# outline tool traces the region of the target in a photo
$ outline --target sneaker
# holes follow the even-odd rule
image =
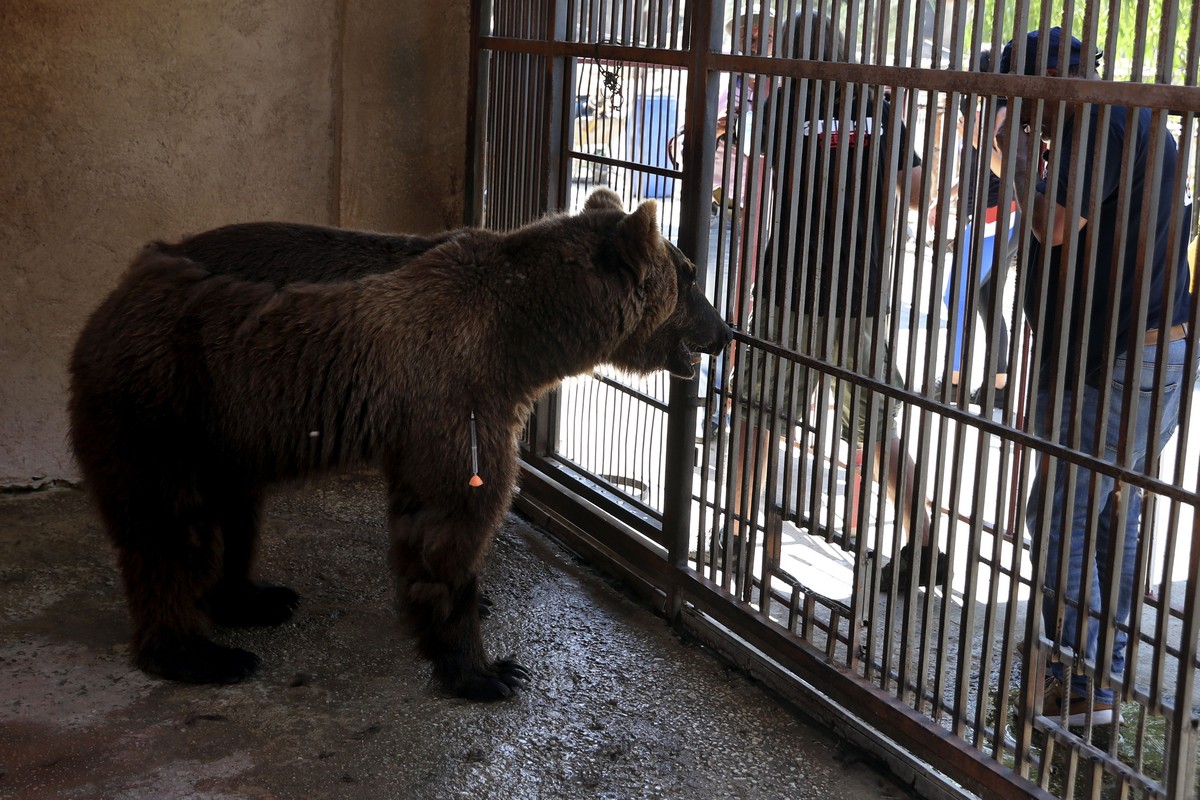
[[[1115,706],[1112,702],[1107,702],[1079,695],[1071,691],[1069,702],[1065,710],[1067,727],[1079,727],[1087,725],[1089,706],[1091,711],[1091,725],[1112,724]],[[1047,674],[1044,684],[1042,712],[1045,716],[1061,720],[1064,714],[1063,704],[1067,693],[1065,683],[1051,674]]]
[[[999,387],[994,390],[994,399],[991,407],[999,409],[1006,406],[1008,390],[1007,385],[1004,387]],[[983,406],[984,394],[984,387],[982,386],[972,391],[969,400],[972,405]]]
[[[912,543],[903,546],[897,558],[883,566],[880,573],[880,594],[890,593],[893,573],[898,570],[898,591],[902,593],[906,592],[912,567]],[[948,559],[945,553],[927,546],[922,551],[924,557],[918,581],[919,587],[929,587],[933,576],[935,585],[945,587],[948,573]],[[933,566],[936,553],[936,568]]]

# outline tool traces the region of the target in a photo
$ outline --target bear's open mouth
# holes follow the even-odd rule
[[[690,342],[681,340],[668,360],[667,368],[673,375],[683,378],[692,378],[696,372],[696,366],[700,363],[701,353],[692,351]]]

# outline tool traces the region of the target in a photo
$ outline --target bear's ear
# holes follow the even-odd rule
[[[626,263],[633,268],[638,284],[643,282],[663,246],[657,223],[657,203],[652,200],[646,200],[632,213],[628,215],[618,223],[617,236],[618,248]]]
[[[585,211],[603,210],[608,210],[625,211],[619,195],[615,192],[607,187],[599,187],[594,190],[585,203],[584,208]]]

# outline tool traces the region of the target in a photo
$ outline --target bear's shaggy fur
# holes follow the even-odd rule
[[[202,263],[211,272],[281,286],[290,283],[343,281],[391,271],[402,267],[465,231],[448,231],[430,237],[379,233],[284,222],[255,222],[229,225],[195,235],[175,244],[155,242],[148,246],[149,250]]]
[[[638,373],[666,368],[678,375],[692,375],[695,352],[719,353],[731,332],[696,286],[694,266],[658,233],[653,202],[626,215],[615,193],[597,189],[580,215],[555,215],[508,234],[466,229],[412,258],[409,267],[346,281],[277,285],[216,274],[202,263],[148,247],[82,330],[71,361],[71,438],[77,457],[118,555],[135,630],[133,646],[137,663],[149,672],[191,682],[234,682],[254,672],[257,656],[209,640],[209,624],[271,625],[289,618],[299,598],[293,590],[255,583],[251,577],[263,496],[273,483],[342,468],[378,464],[388,483],[388,520],[397,597],[419,646],[447,691],[479,700],[507,696],[529,676],[520,663],[489,660],[480,635],[477,578],[488,543],[507,511],[517,473],[517,440],[533,400],[563,378],[606,362]],[[473,444],[483,485],[471,486]],[[327,257],[341,261],[336,245]]]

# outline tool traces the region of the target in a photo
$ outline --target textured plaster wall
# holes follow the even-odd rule
[[[466,111],[468,0],[428,3],[411,0],[217,0],[169,4],[154,0],[3,0],[0,4],[0,317],[0,487],[79,477],[66,441],[66,364],[78,330],[142,244],[233,222],[269,218],[391,230],[432,231],[461,221]]]
[[[438,231],[463,225],[469,46],[469,0],[359,0],[348,7],[343,65],[342,152],[340,179],[341,224],[351,227],[422,232]]]

